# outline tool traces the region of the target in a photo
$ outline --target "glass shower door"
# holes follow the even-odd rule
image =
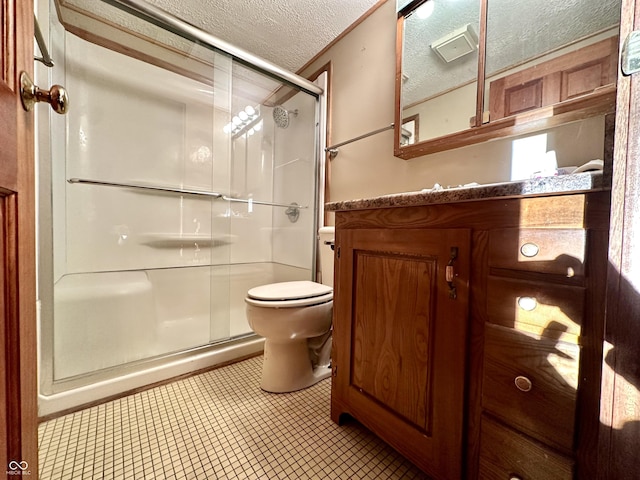
[[[79,2],[92,13],[82,18],[52,6],[51,41],[57,62],[49,80],[66,85],[73,105],[66,117],[38,119],[51,132],[40,141],[40,239],[39,284],[41,305],[41,393],[49,395],[136,372],[179,358],[185,358],[252,334],[244,313],[244,297],[248,288],[267,283],[314,278],[317,182],[317,97],[256,70],[227,54],[191,41],[112,7],[109,2]]]

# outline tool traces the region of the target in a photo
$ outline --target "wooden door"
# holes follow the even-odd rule
[[[334,302],[334,378],[332,384],[332,418],[338,423],[343,412],[352,415],[434,478],[452,479],[461,477],[466,339],[467,326],[470,231],[465,229],[433,230],[362,229],[337,231],[337,285]],[[453,246],[457,248],[457,256],[452,262],[456,275],[451,285],[455,290],[455,298],[450,297],[451,287],[445,277]]]
[[[22,479],[27,474],[32,478],[38,478],[37,435],[36,330],[35,259],[35,226],[33,113],[25,112],[21,105],[18,79],[21,71],[27,71],[33,79],[33,5],[31,1],[15,0],[0,0],[0,25],[2,42],[0,46],[2,57],[0,73],[0,252],[2,268],[0,272],[0,323],[0,472],[6,471],[7,477],[21,473]]]
[[[617,98],[609,253],[609,263],[600,419],[601,423],[599,448],[599,479],[636,479],[640,477],[640,456],[637,449],[640,444],[640,255],[639,251],[640,219],[640,72],[629,76],[619,73]],[[622,42],[634,30],[640,30],[640,0],[623,0],[620,31]]]

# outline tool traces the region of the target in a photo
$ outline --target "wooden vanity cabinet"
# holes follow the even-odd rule
[[[334,345],[332,394],[332,417],[337,423],[342,412],[351,414],[426,471],[438,478],[459,478],[461,473],[464,406],[464,372],[468,310],[468,282],[470,251],[470,231],[466,229],[338,229],[336,235],[336,285],[334,297],[335,318],[333,339]],[[447,282],[448,264],[456,276]]]
[[[519,227],[495,228],[488,231],[487,253],[483,260],[486,274],[478,305],[484,321],[480,406],[479,465],[477,478],[567,479],[596,477],[599,385],[601,376],[604,306],[607,262],[608,194],[600,193],[522,200],[528,216],[549,215],[545,222],[522,222]],[[495,456],[497,445],[513,443],[509,455]],[[568,208],[577,214],[574,219],[564,215]],[[534,203],[538,214],[528,207]]]
[[[609,192],[586,193],[373,209],[337,211],[331,416],[338,423],[345,413],[357,419],[435,479],[550,479],[593,478],[595,466],[602,347]]]

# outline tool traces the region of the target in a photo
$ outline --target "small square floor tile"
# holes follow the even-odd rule
[[[198,479],[294,479],[428,479],[425,475],[381,440],[356,422],[339,427],[330,420],[330,378],[302,391],[282,394],[265,393],[259,387],[263,357],[255,357],[42,423],[39,427],[40,480],[79,479]]]

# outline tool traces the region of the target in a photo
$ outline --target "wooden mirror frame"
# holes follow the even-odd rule
[[[508,137],[550,128],[566,123],[591,117],[615,112],[616,96],[616,83],[611,84],[574,98],[495,120],[484,120],[484,106],[487,23],[488,0],[480,0],[480,26],[478,52],[478,72],[475,116],[470,119],[470,128],[454,133],[402,146],[400,143],[403,120],[402,103],[402,59],[404,32],[404,20],[406,15],[413,11],[428,0],[414,0],[398,12],[396,31],[395,111],[394,124],[394,155],[405,160],[434,153],[479,143],[499,138]]]

